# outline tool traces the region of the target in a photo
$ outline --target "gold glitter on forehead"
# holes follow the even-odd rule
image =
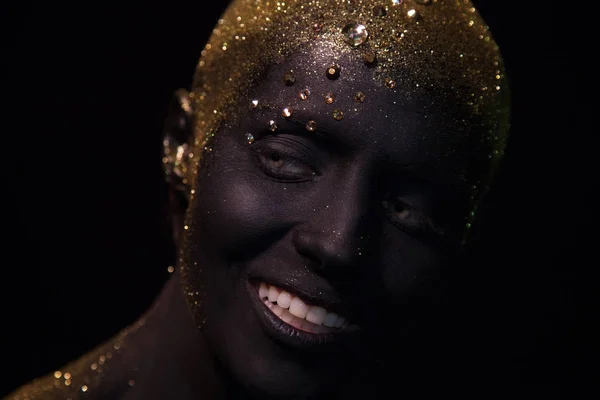
[[[508,129],[508,91],[502,59],[488,28],[470,1],[462,0],[384,0],[280,1],[238,0],[232,2],[217,24],[201,55],[194,78],[191,95],[191,104],[195,118],[195,133],[191,161],[196,166],[202,153],[211,150],[211,139],[224,121],[231,121],[237,115],[236,104],[247,96],[248,89],[270,65],[280,63],[293,53],[311,45],[319,46],[331,54],[331,63],[345,55],[360,61],[357,66],[368,69],[376,83],[391,90],[400,90],[411,95],[423,94],[433,102],[436,97],[450,96],[452,103],[462,105],[468,117],[476,117],[489,133],[484,139],[492,142],[490,164],[502,154]],[[292,85],[295,78],[292,71],[282,79],[282,85]],[[192,183],[196,173],[194,168],[187,168],[188,182]],[[333,77],[328,66],[322,71]],[[348,71],[333,71],[342,75]]]

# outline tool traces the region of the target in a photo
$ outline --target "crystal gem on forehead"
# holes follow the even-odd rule
[[[373,8],[373,15],[376,17],[382,17],[386,15],[387,13],[386,9],[382,5],[378,5]]]
[[[291,108],[289,107],[287,107],[282,110],[282,116],[285,118],[289,118],[291,117],[293,112]]]
[[[326,75],[328,79],[334,80],[338,78],[339,78],[340,72],[340,67],[337,65],[333,64],[328,67],[327,66]]]
[[[342,30],[344,36],[344,40],[349,44],[354,47],[356,47],[360,45],[366,41],[368,37],[368,32],[365,26],[361,24],[355,23],[350,23],[345,26]]]
[[[291,86],[295,83],[296,79],[292,71],[289,71],[284,74],[283,80],[286,86]]]
[[[368,51],[370,52],[366,52],[363,56],[363,60],[368,67],[369,65],[369,67],[374,65],[376,61],[376,55],[372,52]]]
[[[334,110],[332,114],[334,119],[338,121],[342,120],[344,116],[344,112],[338,109],[337,109],[335,110]]]
[[[392,5],[396,6],[402,4],[403,2],[403,0],[391,0],[392,4]]]
[[[420,13],[414,9],[412,9],[407,12],[408,17],[416,21],[420,21],[421,17]]]
[[[251,133],[247,133],[245,136],[246,139],[248,144],[252,144],[253,143],[255,139],[253,135]]]
[[[276,122],[274,120],[270,120],[268,123],[268,129],[272,131],[274,131],[278,128]]]
[[[307,100],[310,94],[310,90],[307,88],[299,92],[299,98],[302,100]]]
[[[258,104],[258,100],[255,99],[251,101],[250,106],[253,109],[257,108]]]
[[[317,125],[315,121],[313,120],[311,120],[307,122],[306,127],[307,130],[312,132],[316,130]]]
[[[335,97],[333,93],[327,93],[324,97],[325,101],[327,104],[331,104],[335,101]]]

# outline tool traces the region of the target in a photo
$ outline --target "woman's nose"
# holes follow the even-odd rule
[[[306,257],[315,261],[324,272],[332,272],[357,268],[365,257],[368,245],[376,234],[374,230],[377,218],[370,209],[369,190],[363,187],[350,187],[346,186],[343,191],[339,191],[334,195],[329,195],[322,197],[330,200],[322,201],[319,208],[302,224],[294,231],[294,244],[298,252]]]

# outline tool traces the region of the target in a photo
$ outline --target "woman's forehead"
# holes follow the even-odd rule
[[[304,52],[307,57],[297,64],[304,67],[305,78],[322,78],[336,61],[352,60],[357,68],[331,72],[332,77],[340,76],[335,84],[348,86],[338,95],[349,99],[361,92],[373,100],[374,94],[365,89],[368,75],[386,105],[402,102],[401,108],[419,114],[439,115],[444,108],[431,99],[453,95],[455,104],[466,110],[467,118],[462,118],[462,127],[490,131],[485,138],[490,154],[500,154],[504,146],[508,125],[508,99],[501,56],[486,25],[469,1],[415,0],[393,1],[354,0],[265,2],[257,0],[234,0],[216,26],[198,64],[191,95],[191,102],[196,122],[193,163],[197,164],[204,151],[211,148],[211,139],[224,124],[232,124],[239,113],[239,105],[251,100],[252,90],[259,87],[267,72]],[[350,121],[355,110],[368,109],[366,99],[362,108],[348,105],[345,110],[331,110],[331,118]],[[299,97],[301,77],[291,77],[285,82],[277,78],[282,87],[292,86]],[[283,89],[274,88],[272,92],[284,95]],[[276,107],[284,107],[283,97]],[[400,88],[405,97],[396,94]],[[316,93],[322,97],[328,93]],[[313,84],[307,80],[304,85]]]

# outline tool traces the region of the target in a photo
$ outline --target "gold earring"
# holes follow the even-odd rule
[[[189,94],[187,90],[183,89],[179,89],[174,94],[170,106],[169,115],[165,121],[163,145],[163,154],[162,163],[166,181],[177,189],[188,195],[189,184],[188,179],[191,168],[190,162],[191,150],[188,141],[191,137],[192,115]]]

